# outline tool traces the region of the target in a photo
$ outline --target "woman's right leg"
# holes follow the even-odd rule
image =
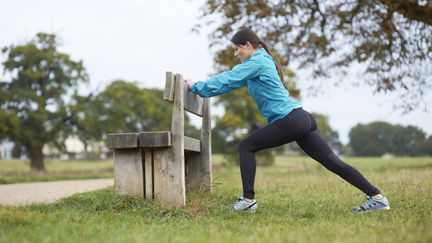
[[[254,132],[239,144],[240,169],[242,181],[244,198],[253,199],[255,195],[254,186],[256,167],[255,153],[261,150],[275,147],[294,141],[303,136],[310,131],[311,127],[310,120],[307,114],[301,109],[296,109],[290,113],[284,118],[266,126]]]
[[[329,170],[338,175],[342,178],[349,183],[362,191],[366,194],[371,197],[375,195],[380,194],[380,190],[371,184],[359,171],[343,161],[335,154],[329,146],[322,138],[316,130],[316,122],[310,114],[311,121],[314,125],[309,133],[300,139],[296,141],[301,148],[311,157]]]

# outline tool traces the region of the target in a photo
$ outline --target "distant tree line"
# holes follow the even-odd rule
[[[367,124],[358,124],[350,130],[349,135],[350,140],[349,144],[352,150],[353,155],[360,156],[381,156],[385,154],[390,154],[398,156],[409,156],[432,155],[432,136],[427,137],[426,133],[419,128],[414,126],[407,126],[395,125],[388,123],[378,121]]]

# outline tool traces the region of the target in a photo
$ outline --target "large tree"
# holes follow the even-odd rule
[[[72,116],[69,105],[73,92],[77,89],[79,83],[88,80],[82,61],[73,61],[68,54],[59,52],[57,38],[54,34],[38,33],[34,39],[27,44],[5,47],[2,51],[7,57],[3,63],[4,71],[9,80],[0,81],[0,137],[9,139],[19,146],[23,146],[30,160],[31,171],[45,171],[43,149],[44,145],[52,145],[64,149],[64,141],[68,134],[68,122]]]
[[[195,29],[199,30],[202,24],[213,27],[209,36],[212,45],[217,51],[215,61],[221,65],[231,54],[226,48],[227,41],[241,26],[247,26],[257,31],[262,38],[282,55],[282,63],[289,64],[293,68],[307,68],[314,77],[338,77],[340,81],[351,82],[355,79],[373,86],[375,91],[382,92],[394,91],[399,93],[401,99],[395,105],[406,111],[426,105],[422,95],[432,86],[432,0],[415,0],[399,1],[381,0],[371,1],[355,0],[351,1],[283,0],[264,1],[260,0],[207,0],[201,8],[202,19]],[[346,78],[345,74],[355,72],[359,74]]]

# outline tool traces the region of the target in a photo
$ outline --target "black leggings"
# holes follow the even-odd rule
[[[254,188],[256,169],[255,153],[261,150],[278,146],[294,141],[302,148],[302,150],[315,160],[320,163],[329,170],[338,175],[351,184],[371,197],[381,192],[375,187],[357,170],[344,162],[334,153],[326,142],[322,138],[316,130],[317,126],[316,122],[312,115],[300,108],[292,111],[284,118],[257,130],[239,144],[240,156],[240,166],[243,188],[243,196],[249,199],[253,199],[255,195]]]

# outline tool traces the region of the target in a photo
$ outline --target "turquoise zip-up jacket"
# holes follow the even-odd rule
[[[248,92],[256,103],[260,111],[270,124],[283,118],[294,109],[301,108],[301,104],[290,97],[289,93],[285,88],[281,82],[278,74],[276,65],[271,56],[262,47],[249,58],[239,65],[234,66],[232,70],[223,72],[205,81],[198,81],[193,84],[192,89],[193,93],[205,98],[214,96],[236,89],[246,86],[248,87]]]

